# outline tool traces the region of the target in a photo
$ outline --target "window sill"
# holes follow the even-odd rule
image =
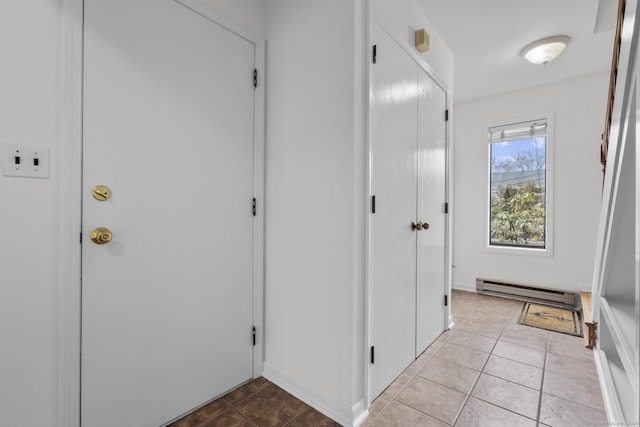
[[[484,248],[484,252],[489,253],[503,254],[516,255],[535,256],[550,257],[553,255],[552,249],[549,247],[542,249],[529,248],[517,247],[493,246],[487,246]]]

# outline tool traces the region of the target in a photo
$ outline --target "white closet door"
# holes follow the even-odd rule
[[[416,211],[417,77],[417,67],[410,57],[375,23],[373,36],[377,49],[377,56],[372,75],[371,132],[371,179],[372,193],[375,197],[376,212],[371,215],[370,294],[371,344],[374,348],[375,359],[371,367],[371,398],[377,397],[415,358],[416,244],[416,232],[412,230],[411,223],[415,221]]]
[[[251,338],[253,319],[253,163],[254,45],[174,0],[85,0],[83,182],[82,309],[82,425],[87,427],[114,426],[157,427],[253,377],[253,349]],[[114,235],[109,243],[95,244],[89,237],[96,227],[107,227]],[[92,187],[106,184],[113,192],[104,202],[94,198]]]
[[[418,77],[418,181],[417,196],[418,221],[424,224],[423,229],[417,233],[417,288],[416,311],[417,315],[416,336],[416,357],[426,349],[446,328],[444,298],[446,285],[446,217],[444,208],[446,187],[446,123],[445,119],[446,93],[424,71],[420,71]]]

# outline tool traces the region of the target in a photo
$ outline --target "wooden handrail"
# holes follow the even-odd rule
[[[609,89],[604,132],[602,135],[602,141],[600,153],[600,161],[602,165],[603,176],[606,172],[606,165],[613,110],[618,70],[620,55],[621,39],[625,8],[626,4],[626,0],[619,0],[615,35],[612,60]]]

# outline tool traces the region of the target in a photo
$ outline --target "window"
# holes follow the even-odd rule
[[[550,177],[549,171],[550,157],[549,142],[551,116],[544,116],[538,119],[522,121],[489,127],[489,159],[490,164],[488,244],[490,248],[526,249],[549,253],[550,241]]]

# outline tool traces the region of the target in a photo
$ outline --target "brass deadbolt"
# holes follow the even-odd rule
[[[104,227],[98,227],[92,231],[90,237],[93,242],[100,245],[105,244],[111,241],[113,236],[111,231]]]
[[[95,199],[99,201],[104,201],[108,200],[111,196],[112,193],[109,187],[102,185],[96,185],[92,190],[92,194]]]

